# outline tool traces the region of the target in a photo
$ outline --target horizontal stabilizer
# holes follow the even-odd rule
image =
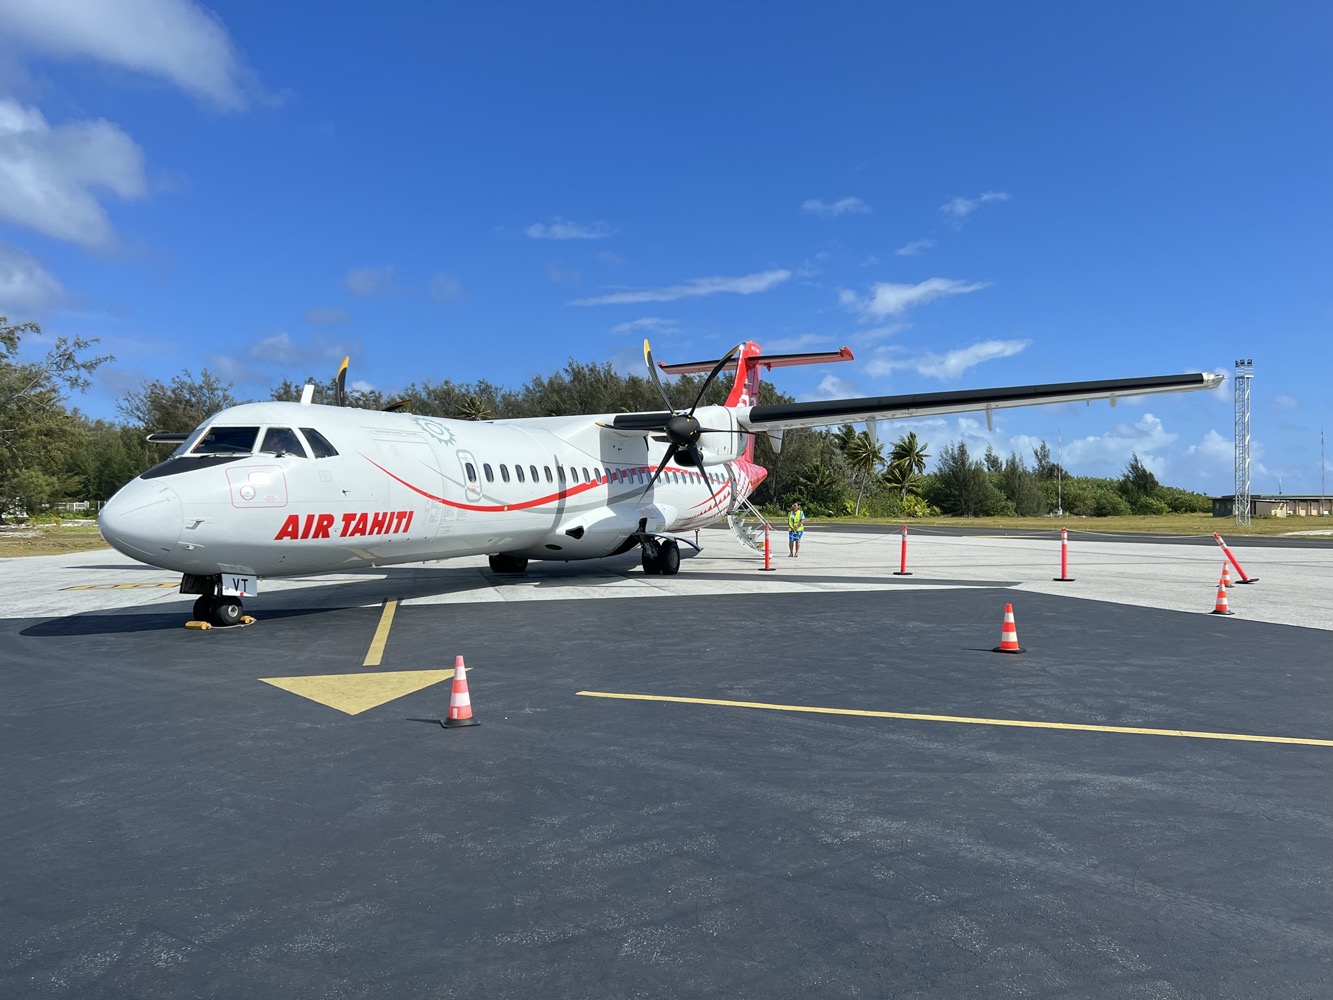
[[[850,348],[843,347],[835,352],[823,352],[792,354],[760,355],[748,358],[748,363],[770,369],[774,367],[781,367],[810,364],[850,361],[854,359]],[[672,375],[697,373],[711,371],[718,363],[720,358],[707,361],[673,364],[659,363],[658,366],[664,373]],[[734,360],[723,367],[721,371],[734,371],[738,362]]]

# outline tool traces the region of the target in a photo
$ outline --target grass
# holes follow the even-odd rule
[[[1028,517],[958,518],[942,517],[901,520],[858,518],[810,518],[811,522],[835,525],[839,523],[900,525],[906,523],[908,527],[961,526],[998,529],[1020,529],[1056,532],[1065,527],[1072,533],[1129,533],[1212,536],[1215,532],[1227,537],[1270,537],[1311,530],[1333,530],[1333,518],[1319,517],[1252,518],[1250,526],[1238,527],[1233,518],[1216,518],[1208,514],[1170,514],[1153,516],[1079,517]]]
[[[0,558],[48,555],[83,552],[108,548],[95,525],[68,525],[40,524],[23,526],[7,525],[0,529]]]
[[[897,526],[907,522],[909,529],[942,526],[963,526],[996,529],[1023,529],[1056,532],[1063,526],[1073,533],[1093,534],[1115,532],[1211,536],[1215,531],[1225,538],[1277,536],[1299,531],[1333,530],[1333,518],[1319,517],[1255,518],[1248,528],[1240,528],[1230,518],[1216,518],[1203,514],[1186,515],[1136,516],[1095,518],[949,518],[945,517],[898,520],[863,518],[810,518],[811,524],[879,524]],[[5,526],[0,529],[0,559],[81,552],[107,548],[95,525],[64,525],[43,524],[28,526]],[[774,524],[784,524],[784,514],[772,518]]]

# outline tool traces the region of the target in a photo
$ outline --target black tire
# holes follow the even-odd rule
[[[199,621],[208,621],[210,613],[213,597],[209,595],[204,595],[198,597],[194,603],[192,611],[192,620]]]
[[[662,542],[660,547],[659,562],[660,572],[664,575],[675,575],[679,572],[680,564],[680,553],[678,543],[673,540],[669,539]]]
[[[641,564],[645,575],[660,575],[662,571],[661,548],[655,540],[649,540],[642,544]]]
[[[228,596],[211,597],[209,620],[215,626],[223,627],[234,626],[240,623],[243,612],[243,605],[239,598]]]
[[[489,566],[493,573],[506,575],[513,574],[521,574],[525,572],[528,564],[528,558],[503,554],[495,554],[488,557]]]

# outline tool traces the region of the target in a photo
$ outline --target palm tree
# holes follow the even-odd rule
[[[476,394],[468,394],[459,399],[457,406],[459,417],[464,420],[481,421],[491,419],[492,415],[484,399]]]
[[[874,476],[879,465],[883,463],[882,446],[872,440],[868,432],[862,431],[854,437],[844,450],[845,457],[858,483],[858,492],[853,516],[859,516],[859,509],[865,487]]]
[[[885,485],[900,492],[902,499],[905,501],[908,494],[919,495],[922,478],[903,462],[891,462],[881,478]]]
[[[902,473],[896,474],[894,485],[899,487],[904,501],[913,484],[914,475],[924,474],[926,461],[930,456],[926,450],[926,444],[918,441],[915,432],[908,432],[899,438],[893,447],[890,458],[890,470],[901,467]]]

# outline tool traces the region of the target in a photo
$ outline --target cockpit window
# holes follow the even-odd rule
[[[243,427],[215,425],[211,426],[189,453],[193,455],[248,455],[252,453],[258,436],[258,427],[254,426]]]
[[[280,456],[288,455],[303,458],[307,457],[305,450],[298,437],[292,429],[284,427],[271,427],[266,432],[259,452],[268,453]]]
[[[338,453],[329,441],[316,429],[302,427],[301,431],[309,445],[313,457],[317,459],[336,456]]]

